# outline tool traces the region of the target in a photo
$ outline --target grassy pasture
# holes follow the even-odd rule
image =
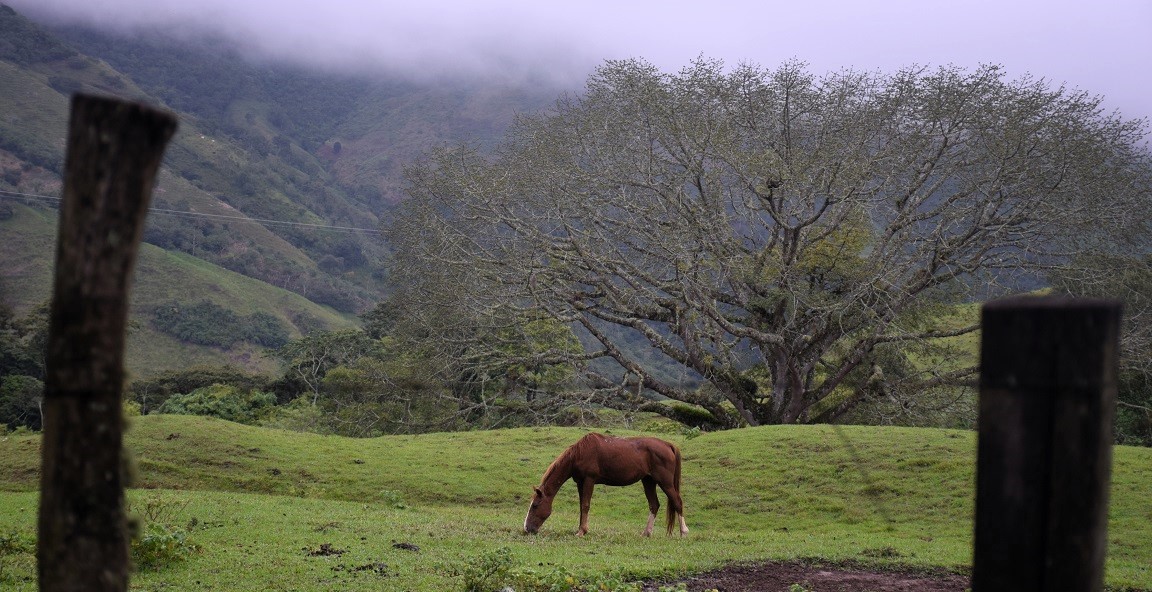
[[[200,551],[188,560],[134,575],[133,590],[449,590],[462,588],[461,573],[498,549],[506,548],[516,569],[565,575],[586,583],[658,577],[700,571],[734,561],[801,558],[964,570],[971,564],[974,433],[931,429],[811,426],[777,426],[704,434],[697,437],[665,436],[681,446],[684,454],[684,495],[691,534],[686,538],[640,538],[647,509],[640,486],[597,489],[592,503],[591,532],[584,540],[574,537],[578,511],[574,486],[561,489],[553,515],[537,537],[520,534],[528,494],[551,459],[585,431],[577,428],[522,429],[387,437],[363,440],[285,432],[196,417],[150,416],[134,419],[127,439],[137,465],[137,488],[128,493],[135,512],[164,508],[163,519],[187,528]],[[1152,589],[1152,449],[1116,448],[1107,581],[1113,589]],[[0,439],[0,534],[34,534],[39,437],[11,435]],[[0,589],[34,590],[35,565],[29,553],[1,555]]]

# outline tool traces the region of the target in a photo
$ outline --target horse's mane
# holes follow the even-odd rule
[[[579,457],[589,448],[595,445],[602,436],[592,433],[588,433],[579,440],[565,449],[548,467],[544,473],[541,482],[541,486],[550,483],[555,472],[564,468],[570,469],[574,460]],[[562,482],[567,476],[558,480]]]

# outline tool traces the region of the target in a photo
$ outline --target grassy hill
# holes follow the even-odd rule
[[[687,538],[639,537],[647,513],[641,489],[598,487],[593,499],[589,537],[573,537],[578,513],[574,486],[561,489],[553,514],[538,537],[520,534],[528,496],[550,460],[584,432],[575,428],[524,429],[389,437],[359,440],[269,430],[198,417],[150,416],[134,419],[127,439],[138,469],[137,488],[129,493],[134,509],[189,528],[189,539],[202,549],[187,561],[134,576],[134,589],[384,589],[461,590],[466,577],[485,565],[501,564],[539,579],[570,577],[586,583],[606,583],[696,572],[731,562],[765,559],[818,558],[825,561],[964,571],[970,565],[975,440],[972,432],[928,429],[812,426],[777,426],[703,434],[698,437],[669,436],[684,452],[684,495],[691,532]],[[1152,450],[1119,446],[1115,452],[1107,581],[1114,590],[1152,590]],[[31,535],[34,529],[39,437],[11,435],[0,440],[0,465],[7,467],[0,491],[0,531]],[[10,589],[31,589],[31,556],[3,557]]]

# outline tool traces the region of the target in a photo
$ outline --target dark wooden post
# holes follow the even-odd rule
[[[974,562],[972,585],[973,592],[1096,591],[1102,590],[1106,544],[1106,529],[1118,363],[1120,305],[1114,302],[1047,297],[1019,297],[988,303],[983,307]]]
[[[175,117],[137,104],[78,95],[73,97],[64,176],[64,192],[60,210],[55,278],[46,362],[41,488],[37,558],[41,591],[124,591],[128,585],[128,544],[123,504],[122,464],[122,420],[123,355],[129,284],[154,181],[165,147],[177,128]]]

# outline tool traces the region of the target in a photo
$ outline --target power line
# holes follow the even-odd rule
[[[19,197],[39,199],[58,201],[62,198],[55,196],[51,196],[18,192],[0,189],[0,197]]]
[[[236,216],[175,210],[163,208],[150,207],[148,212],[163,215],[187,218],[199,218],[236,221],[241,222],[280,226],[290,228],[302,228],[352,233],[367,233],[380,234],[379,229],[340,226],[255,218],[244,216]],[[58,204],[61,198],[57,196],[53,196],[18,192],[0,189],[0,198],[39,200]]]

